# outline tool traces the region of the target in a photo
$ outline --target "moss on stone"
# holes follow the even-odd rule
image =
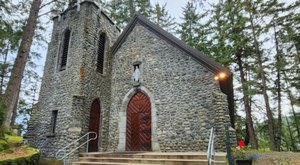
[[[20,146],[22,144],[23,140],[24,139],[20,136],[17,136],[5,134],[5,138],[7,141],[9,145],[9,146],[13,147],[16,146]]]

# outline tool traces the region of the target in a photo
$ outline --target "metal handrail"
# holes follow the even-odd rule
[[[75,151],[84,145],[87,144],[86,150],[88,153],[88,145],[90,141],[98,139],[97,138],[97,133],[95,132],[89,132],[87,133],[71,143],[65,147],[61,149],[60,149],[56,152],[55,157],[59,160],[63,160],[64,164],[65,165],[66,165],[66,158]],[[87,140],[83,143],[79,145],[79,146],[67,153],[67,149],[71,146],[73,145],[82,139],[84,138],[87,137]],[[94,134],[95,136],[94,138],[90,138],[90,134]],[[59,157],[61,152],[63,152],[63,156],[60,158]]]
[[[215,136],[214,127],[212,127],[210,132],[210,136],[209,140],[207,153],[208,165],[211,165],[212,163],[212,158],[215,154],[214,146]]]

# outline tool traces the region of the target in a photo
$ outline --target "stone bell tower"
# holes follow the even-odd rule
[[[119,34],[119,31],[112,21],[99,8],[93,1],[84,1],[70,0],[68,8],[57,16],[53,18],[53,27],[51,41],[48,46],[48,49],[43,78],[38,102],[32,114],[28,128],[27,139],[30,145],[40,149],[43,155],[47,157],[54,157],[56,152],[80,137],[90,131],[96,132],[99,138],[90,146],[91,151],[105,151],[107,147],[108,136],[109,109],[111,69],[111,56],[110,49]]]

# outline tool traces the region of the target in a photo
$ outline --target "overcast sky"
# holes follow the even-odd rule
[[[163,4],[167,3],[166,7],[169,12],[171,16],[176,17],[174,18],[179,19],[180,16],[181,18],[182,13],[182,9],[186,4],[189,0],[151,0],[151,2],[153,5],[157,3],[162,4],[160,5],[165,5]]]

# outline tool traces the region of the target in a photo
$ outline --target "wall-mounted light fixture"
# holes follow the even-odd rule
[[[222,80],[227,77],[226,73],[222,72],[218,73],[217,75],[215,75],[214,79],[217,80]]]

